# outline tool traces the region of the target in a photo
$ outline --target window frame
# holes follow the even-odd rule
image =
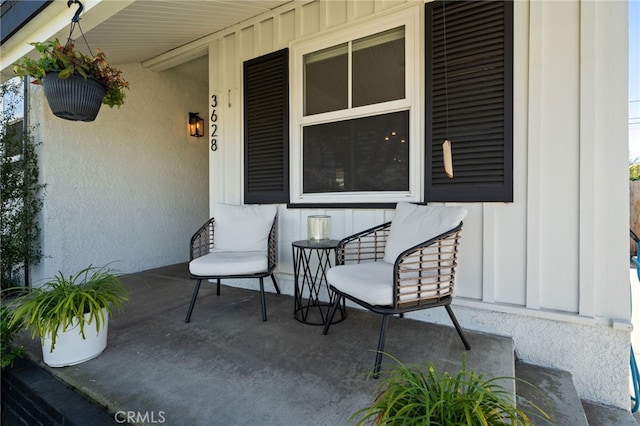
[[[382,15],[355,25],[350,25],[332,30],[328,33],[299,40],[291,44],[290,97],[291,112],[290,129],[291,140],[290,149],[290,200],[292,204],[329,204],[394,203],[399,201],[422,202],[424,177],[424,72],[423,47],[424,33],[423,7],[413,5],[400,11]],[[347,192],[319,193],[303,194],[303,162],[302,135],[304,126],[334,122],[372,116],[405,110],[409,110],[409,191]],[[304,55],[334,46],[386,31],[401,26],[405,27],[405,98],[376,104],[304,116]],[[351,80],[348,85],[351,91]]]

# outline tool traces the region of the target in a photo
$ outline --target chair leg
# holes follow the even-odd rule
[[[460,326],[450,306],[451,305],[445,305],[445,307],[462,341],[466,349],[466,350],[470,350],[471,348],[467,340],[464,335]]]
[[[280,290],[277,284],[274,274],[271,274],[271,278],[277,293],[277,294],[281,294]]]
[[[198,279],[196,284],[194,290],[186,318],[185,319],[186,323],[190,322],[190,318],[193,310],[202,280]]]
[[[217,280],[217,288],[216,293],[218,297],[220,294],[220,288],[221,280],[219,277]]]
[[[335,294],[335,299],[326,318],[326,321],[323,330],[323,335],[327,335],[330,326],[333,320],[336,310],[340,304],[340,302],[342,298],[339,294]]]
[[[377,379],[379,377],[379,373],[381,368],[382,356],[384,351],[384,347],[388,322],[389,315],[383,315],[378,345],[376,357],[375,364],[373,372],[373,378]]]
[[[267,321],[266,301],[265,299],[264,286],[263,277],[259,277],[260,283],[260,289],[261,301],[262,319],[263,321]]]

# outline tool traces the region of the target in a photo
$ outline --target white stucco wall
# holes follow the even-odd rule
[[[208,164],[206,140],[190,137],[187,132],[188,111],[207,113],[207,92],[206,57],[161,73],[146,70],[138,64],[120,66],[131,87],[123,107],[111,109],[103,105],[95,121],[90,123],[65,121],[52,115],[38,85],[32,88],[32,123],[39,123],[41,174],[42,181],[47,184],[42,215],[42,238],[44,257],[40,265],[34,268],[34,280],[53,276],[58,270],[68,275],[90,264],[101,266],[111,262],[110,267],[122,273],[131,272],[187,261],[190,235],[208,218]]]
[[[463,327],[514,337],[517,355],[523,360],[572,371],[580,397],[627,409],[630,312],[627,241],[628,205],[626,126],[627,56],[627,4],[623,2],[574,1],[561,2],[519,1],[514,3],[514,203],[470,203],[461,246],[455,305]],[[218,151],[210,153],[210,201],[242,203],[242,61],[286,47],[300,38],[320,37],[344,26],[351,26],[418,2],[370,1],[322,1],[291,5],[210,37],[210,94],[222,96],[225,106],[217,109],[222,145]],[[331,214],[335,239],[390,219],[393,211],[350,209],[289,209],[282,204],[279,215],[280,244],[279,275],[284,291],[292,294],[291,241],[306,238],[306,217],[311,214]],[[440,313],[424,311],[414,315],[418,319],[449,323]],[[257,286],[249,282],[240,285]]]

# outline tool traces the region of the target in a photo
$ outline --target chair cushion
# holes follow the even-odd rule
[[[390,306],[394,304],[393,285],[393,271],[394,265],[383,261],[341,265],[330,268],[326,275],[327,282],[342,292],[350,295],[355,298],[376,306]],[[399,290],[400,295],[399,300],[405,302],[419,298],[423,299],[436,298],[448,295],[438,288],[438,283],[434,280],[425,279],[420,280],[420,275],[424,278],[435,277],[438,273],[434,270],[426,272],[411,274],[403,273],[403,283]],[[419,281],[423,282],[422,286],[418,286]]]
[[[467,215],[467,211],[464,207],[452,206],[424,206],[403,202],[399,202],[396,207],[394,216],[391,223],[389,234],[385,248],[384,261],[393,264],[399,255],[406,250],[456,227]]]
[[[208,254],[192,260],[189,264],[189,269],[191,274],[199,276],[217,276],[240,275],[249,275],[268,271],[268,256],[266,250],[260,251],[237,252],[235,251],[221,251],[216,249]]]
[[[373,305],[385,306],[393,304],[393,264],[379,261],[355,264],[350,264],[335,266],[329,269],[326,274],[327,282],[332,285],[337,289],[354,297]]]
[[[266,250],[268,246],[268,237],[277,212],[277,205],[236,205],[217,203],[214,206],[214,246],[217,250],[226,251],[259,251]]]

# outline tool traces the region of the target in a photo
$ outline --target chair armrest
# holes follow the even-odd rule
[[[211,252],[214,246],[214,227],[215,219],[211,218],[191,237],[190,246],[190,260],[203,256]]]
[[[384,257],[384,253],[390,229],[391,221],[352,235],[341,240],[338,244],[336,250],[336,265],[341,265],[347,263],[357,263],[380,260]]]
[[[453,295],[455,272],[457,265],[457,257],[462,227],[462,221],[458,226],[438,236],[417,245],[401,253],[396,260],[394,266],[394,286],[393,291],[395,304],[395,308],[402,308],[429,303],[433,303]]]
[[[269,235],[268,240],[268,269],[270,273],[275,270],[277,263],[277,258],[278,254],[277,247],[277,214],[273,222]]]

